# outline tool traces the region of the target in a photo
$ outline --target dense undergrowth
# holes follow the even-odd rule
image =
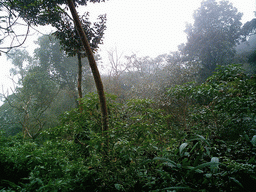
[[[108,138],[103,138],[101,132],[100,110],[97,95],[93,94],[86,95],[83,99],[83,114],[77,109],[64,113],[62,117],[62,123],[57,127],[42,131],[39,137],[34,140],[24,139],[21,134],[7,138],[3,132],[0,137],[0,161],[1,173],[0,191],[154,191],[254,191],[256,184],[256,156],[256,119],[255,114],[256,106],[256,76],[246,76],[238,65],[231,65],[227,67],[220,67],[217,72],[204,83],[200,85],[192,83],[174,87],[168,90],[164,102],[155,102],[145,99],[130,100],[124,103],[118,103],[115,96],[108,95],[109,125]],[[108,142],[107,153],[103,150]]]

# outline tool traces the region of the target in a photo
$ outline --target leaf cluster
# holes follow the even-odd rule
[[[204,131],[208,130],[208,134],[219,135],[230,139],[239,137],[244,131],[251,136],[254,135],[255,129],[254,120],[255,122],[255,77],[244,74],[240,65],[231,65],[229,66],[222,66],[218,68],[217,72],[204,83],[198,86],[192,85],[177,86],[168,91],[169,95],[172,99],[173,106],[182,104],[187,106],[186,111],[186,115],[190,117],[185,122],[195,129],[205,127]]]
[[[19,13],[20,17],[26,21],[31,24],[38,25],[45,25],[50,24],[54,25],[55,22],[56,24],[60,22],[62,17],[63,11],[61,8],[62,5],[66,5],[66,1],[64,0],[43,1],[41,0],[30,0],[26,1],[20,0],[8,0],[3,3],[3,5],[18,13]],[[87,5],[87,2],[91,2],[94,3],[98,2],[103,2],[106,0],[76,0],[74,1],[76,5]]]

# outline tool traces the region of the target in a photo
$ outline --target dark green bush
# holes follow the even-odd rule
[[[213,135],[230,140],[239,138],[239,136],[245,132],[251,136],[256,134],[256,91],[256,76],[246,76],[243,71],[240,65],[232,65],[228,66],[220,66],[214,74],[214,75],[208,78],[206,82],[200,85],[190,85],[176,86],[168,91],[172,104],[178,103],[179,104],[184,103],[180,110],[184,111],[186,119],[184,119],[186,126],[192,128],[200,134],[206,134]]]
[[[83,191],[85,188],[92,192],[95,186],[99,185],[97,179],[95,171],[89,171],[82,157],[74,159],[72,156],[76,151],[76,147],[74,143],[66,140],[56,141],[47,141],[40,145],[37,144],[33,141],[25,140],[21,137],[19,138],[15,137],[9,138],[5,138],[2,134],[0,138],[1,140],[0,162],[1,170],[1,178],[0,189],[12,189],[16,191]]]

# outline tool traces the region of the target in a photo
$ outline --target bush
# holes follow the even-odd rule
[[[202,134],[208,133],[209,135],[213,135],[230,140],[239,138],[239,136],[245,132],[251,136],[256,133],[256,123],[255,125],[256,117],[256,98],[255,94],[256,90],[256,76],[246,76],[243,71],[240,65],[232,65],[228,66],[219,66],[216,73],[212,76],[204,83],[200,85],[190,85],[176,86],[168,91],[172,104],[178,103],[178,104],[186,102],[181,110],[185,111],[186,120],[186,125],[192,128]]]

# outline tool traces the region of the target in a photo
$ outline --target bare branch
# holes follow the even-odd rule
[[[11,49],[16,48],[22,46],[25,42],[28,36],[29,32],[30,25],[27,25],[27,31],[25,35],[18,35],[20,36],[15,35],[15,38],[14,36],[11,44],[11,46],[7,47],[0,47],[0,53],[1,52],[8,53]],[[17,45],[12,46],[12,44],[14,40],[14,38],[15,40],[16,38],[19,43],[18,37],[21,36],[25,36],[25,37],[22,42]],[[2,51],[1,49],[8,49],[8,51]]]

